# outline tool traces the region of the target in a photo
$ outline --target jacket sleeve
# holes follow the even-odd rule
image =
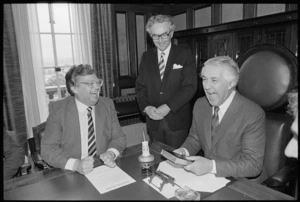
[[[3,176],[4,180],[11,179],[16,173],[21,165],[24,163],[25,153],[24,149],[15,142],[11,136],[4,130],[3,131],[3,149],[4,155]]]
[[[136,85],[135,89],[136,91],[137,99],[141,112],[143,112],[145,108],[149,105],[148,102],[147,92],[146,83],[146,72],[145,67],[146,69],[145,60],[145,52],[142,56],[140,65],[140,69],[138,77],[136,81]]]

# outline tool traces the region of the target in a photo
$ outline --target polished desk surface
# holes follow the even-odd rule
[[[143,181],[145,177],[141,173],[141,164],[138,160],[138,156],[142,153],[142,147],[141,144],[126,148],[122,155],[122,158],[117,159],[116,164],[129,175],[136,180],[136,182],[101,195],[97,190],[84,175],[79,174],[78,172],[66,171],[59,169],[54,169],[37,172],[9,180],[4,182],[4,199],[7,200],[68,200],[110,200],[166,200],[166,198]],[[228,185],[213,193],[201,192],[201,200],[295,200],[295,198],[289,196],[268,188],[262,185],[244,179],[242,180],[232,180]],[[161,149],[171,149],[169,146],[156,142],[150,145],[150,149],[155,158],[153,164],[155,168],[163,159],[160,155]],[[171,200],[177,200],[174,196]]]

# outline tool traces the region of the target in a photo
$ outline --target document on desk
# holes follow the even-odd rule
[[[194,174],[183,169],[183,166],[175,164],[168,160],[167,160],[160,163],[157,169],[157,171],[159,170],[166,173],[174,178],[175,178],[175,183],[181,186],[181,187],[186,186],[187,186],[196,191],[210,192],[214,192],[219,189],[225,186],[230,180],[227,179],[223,177],[217,177],[213,174],[207,174],[200,176],[198,176]],[[174,193],[173,197],[176,194]],[[163,192],[162,194],[165,196]]]
[[[93,169],[93,171],[85,175],[87,178],[101,194],[108,192],[121,187],[135,182],[136,181],[116,165],[113,169],[105,165],[103,165]]]

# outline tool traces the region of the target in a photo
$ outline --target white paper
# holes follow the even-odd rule
[[[93,169],[93,171],[85,175],[87,178],[100,193],[102,194],[118,188],[135,182],[136,181],[116,165],[113,169],[105,165],[103,165]]]
[[[150,177],[144,179],[144,183],[145,182],[161,194],[168,199],[169,199],[175,196],[175,190],[179,189],[179,187],[175,185],[173,187],[170,183],[166,183],[163,187],[162,191],[159,190],[160,184],[161,186],[162,180],[160,178],[155,176],[151,182],[150,184],[149,181]]]
[[[157,169],[157,171],[159,170],[166,173],[174,178],[175,178],[175,183],[181,186],[181,187],[186,186],[196,191],[210,192],[214,192],[219,189],[225,186],[230,180],[227,179],[223,177],[216,177],[215,174],[207,174],[200,176],[198,176],[193,173],[187,171],[183,169],[183,166],[174,164],[168,160],[167,160],[160,163]]]

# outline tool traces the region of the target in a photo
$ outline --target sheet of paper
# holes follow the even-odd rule
[[[168,183],[164,185],[162,190],[160,191],[159,189],[162,182],[162,180],[158,177],[154,177],[150,184],[149,181],[150,177],[147,178],[145,178],[144,181],[145,182],[161,194],[168,199],[169,199],[175,196],[175,190],[179,189],[179,187],[175,185],[173,186],[169,183]]]
[[[118,188],[135,182],[136,181],[116,165],[113,169],[105,165],[97,167],[95,169],[94,167],[93,171],[85,175],[87,178],[101,194],[105,193]]]
[[[175,183],[176,183],[182,187],[187,186],[196,191],[211,192],[213,192],[225,186],[230,180],[227,179],[223,177],[217,177],[213,174],[207,174],[200,176],[198,176],[190,172],[183,170],[183,166],[174,164],[168,160],[167,160],[160,163],[157,169],[168,174],[169,175],[175,178]]]

